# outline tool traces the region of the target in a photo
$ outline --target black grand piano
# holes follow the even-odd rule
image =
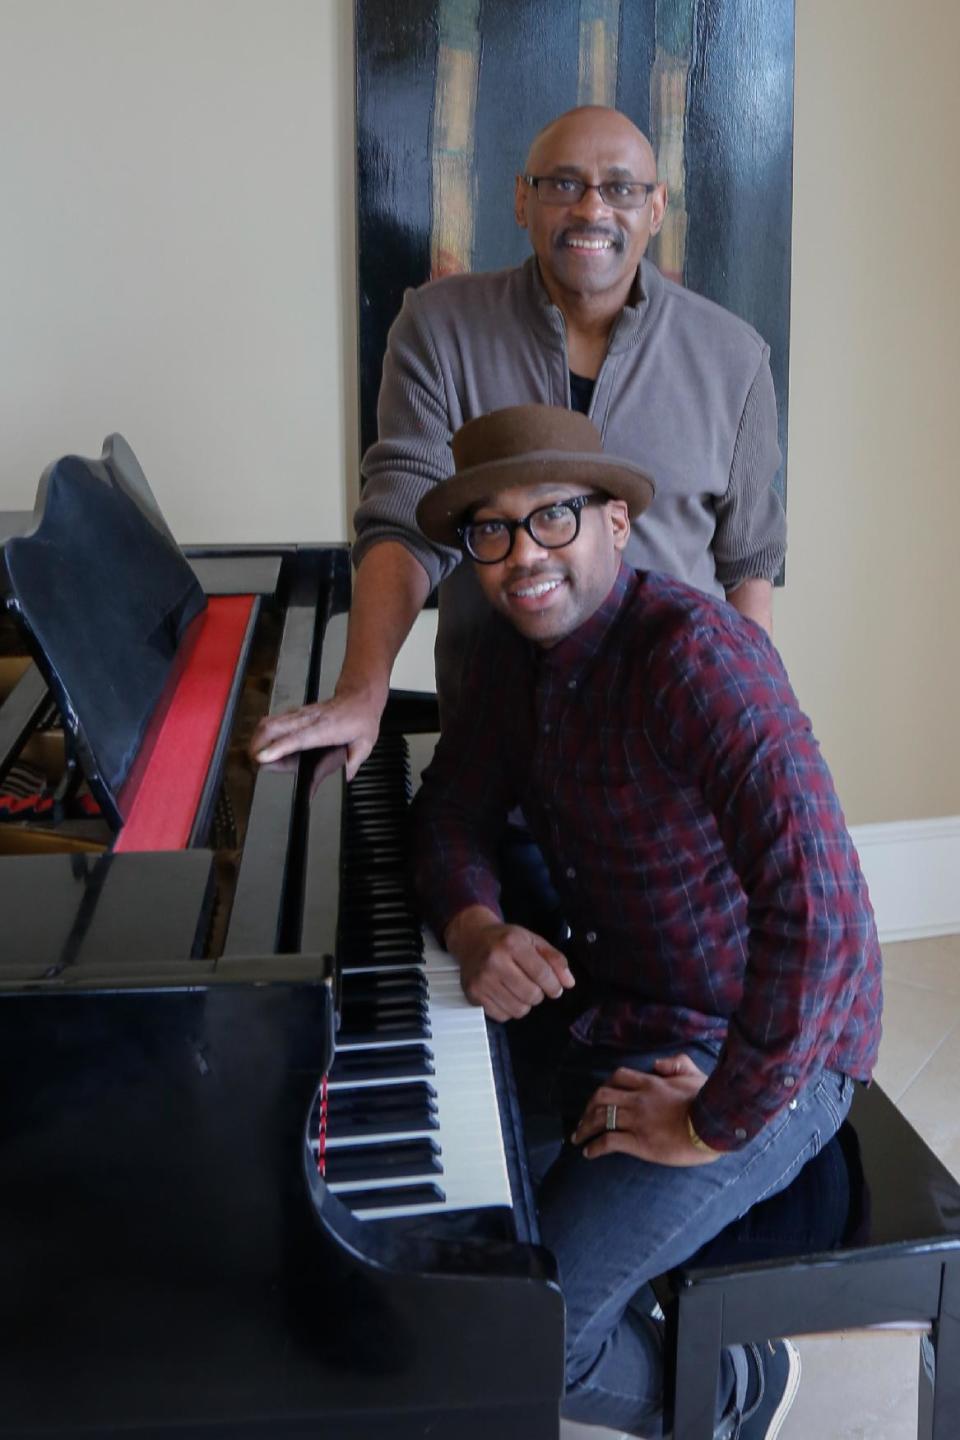
[[[404,819],[422,735],[435,722],[407,697],[393,697],[379,745],[350,785],[333,756],[307,755],[290,768],[253,768],[245,745],[259,716],[331,693],[342,655],[349,598],[348,551],[337,545],[178,549],[129,446],[111,435],[98,461],[66,456],[43,474],[35,512],[3,517],[0,649],[0,1436],[370,1437],[555,1438],[562,1381],[562,1305],[549,1258],[538,1246],[508,1068],[497,1031],[463,1000],[451,961],[421,933],[404,881]]]

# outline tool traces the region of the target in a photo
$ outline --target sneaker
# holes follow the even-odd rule
[[[776,1440],[797,1393],[800,1377],[800,1356],[795,1346],[788,1340],[767,1341],[763,1346],[746,1345],[746,1352],[756,1366],[756,1385],[751,1385],[739,1430],[737,1440]]]

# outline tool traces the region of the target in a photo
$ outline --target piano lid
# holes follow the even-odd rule
[[[0,593],[23,627],[37,663],[61,711],[75,757],[101,807],[115,826],[125,819],[122,792],[156,711],[168,692],[172,674],[185,657],[206,602],[200,584],[170,533],[138,462],[122,436],[107,437],[99,461],[68,455],[48,466],[40,480],[32,529],[5,541],[0,568]]]

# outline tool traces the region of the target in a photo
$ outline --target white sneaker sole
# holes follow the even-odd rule
[[[801,1361],[799,1351],[790,1341],[784,1339],[783,1343],[788,1354],[789,1364],[786,1388],[771,1419],[766,1435],[765,1440],[775,1440],[780,1433],[784,1421],[795,1400],[800,1381],[801,1371]]]

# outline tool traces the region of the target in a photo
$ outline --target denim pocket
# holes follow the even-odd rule
[[[838,1130],[845,1119],[852,1103],[854,1083],[850,1076],[836,1071],[824,1071],[817,1085],[817,1099],[821,1102],[833,1121],[834,1131]]]
[[[756,1198],[758,1202],[786,1188],[800,1171],[838,1131],[851,1105],[853,1093],[853,1082],[848,1075],[830,1070],[821,1073],[796,1102],[779,1116],[781,1123],[771,1141],[769,1150],[793,1129],[805,1126],[809,1129],[809,1137],[792,1156],[786,1154],[784,1167]]]
[[[791,1159],[784,1169],[756,1198],[752,1203],[756,1204],[785,1189],[793,1180],[803,1167],[819,1153],[821,1148],[821,1135],[818,1128],[811,1135],[806,1145]]]

